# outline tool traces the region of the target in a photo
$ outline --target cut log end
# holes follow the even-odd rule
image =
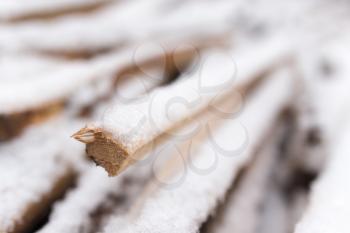
[[[96,163],[96,165],[103,167],[107,171],[109,176],[115,176],[119,174],[126,168],[129,163],[129,154],[121,145],[111,138],[109,134],[97,128],[86,127],[71,136],[75,139],[86,144],[86,150],[88,157]]]

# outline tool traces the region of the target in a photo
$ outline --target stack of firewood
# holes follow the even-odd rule
[[[0,233],[54,232],[85,233],[103,232],[176,233],[226,233],[230,232],[245,233],[349,233],[350,227],[347,218],[350,212],[349,192],[350,160],[347,152],[350,129],[348,117],[350,113],[350,62],[347,51],[348,2],[339,1],[336,5],[330,0],[295,1],[288,3],[275,0],[234,1],[130,0],[63,0],[59,1],[31,0],[24,4],[18,0],[4,1],[0,5]]]

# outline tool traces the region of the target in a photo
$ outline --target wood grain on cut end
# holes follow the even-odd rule
[[[92,128],[86,127],[75,133],[72,137],[86,144],[86,151],[88,155],[96,164],[105,168],[109,175],[110,176],[115,176],[117,175],[126,168],[126,164],[129,163],[129,159],[130,155],[119,143],[112,139],[112,136],[98,128]]]

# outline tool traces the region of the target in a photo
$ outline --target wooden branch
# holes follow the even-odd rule
[[[72,120],[65,116],[40,126],[36,126],[30,129],[18,139],[0,148],[1,173],[3,173],[0,188],[0,194],[3,189],[5,194],[0,195],[0,202],[11,203],[0,209],[0,232],[27,232],[40,218],[46,214],[54,201],[64,193],[74,180],[75,174],[74,170],[88,170],[81,178],[77,190],[72,191],[71,195],[65,199],[52,216],[50,221],[42,231],[49,231],[58,226],[62,229],[70,229],[69,232],[76,227],[88,224],[85,219],[106,199],[108,194],[115,192],[123,193],[123,190],[118,189],[123,181],[122,177],[117,179],[106,179],[105,174],[90,168],[82,161],[83,149],[80,144],[72,141],[68,136],[77,125],[65,122]],[[140,75],[130,78],[118,84],[119,88],[127,90],[130,99],[159,84],[162,80],[154,80],[143,89],[134,80],[148,82],[149,77],[145,75]],[[147,178],[147,172],[142,173],[138,167],[139,176],[126,173],[125,179],[134,178],[139,181]],[[81,214],[67,220],[65,214],[70,211]],[[89,192],[92,190],[96,190],[99,195]],[[88,199],[81,199],[82,192]],[[20,192],[15,191],[23,185]],[[80,121],[74,123],[81,125]],[[94,112],[99,112],[98,107]],[[26,178],[22,180],[24,173]],[[140,182],[134,185],[140,186]],[[88,198],[91,194],[94,198]],[[92,117],[97,115],[93,112]],[[80,202],[75,201],[78,197]],[[80,212],[83,207],[85,211]],[[104,104],[108,106],[108,101]],[[130,189],[134,192],[135,188]]]
[[[188,3],[190,7],[178,8],[169,8],[167,17],[163,17],[161,9],[167,7],[164,1],[155,0],[149,1],[119,1],[106,8],[89,15],[79,15],[43,22],[37,21],[13,25],[2,25],[0,33],[4,39],[0,41],[0,49],[4,51],[39,51],[52,54],[63,54],[74,57],[80,54],[92,54],[122,46],[132,43],[142,43],[148,40],[152,41],[158,37],[173,38],[213,37],[227,33],[229,26],[226,19],[232,14],[230,2],[223,1],[216,4],[200,3],[195,5]],[[185,17],[193,10],[199,10],[202,14],[196,14],[191,17]],[[220,14],[212,14],[216,10],[220,11]],[[45,35],[44,39],[41,35]]]
[[[279,37],[277,40],[266,41],[256,44],[254,49],[250,46],[248,51],[243,49],[240,51],[231,51],[229,56],[236,56],[235,60],[230,60],[230,64],[212,64],[197,71],[193,74],[186,74],[177,82],[169,86],[157,90],[151,93],[151,97],[145,100],[141,105],[137,103],[117,104],[106,113],[101,121],[93,123],[78,132],[72,136],[80,141],[87,144],[87,152],[97,164],[102,166],[108,171],[109,175],[117,175],[131,164],[144,156],[146,152],[145,148],[157,138],[162,135],[168,134],[170,130],[180,126],[207,108],[215,102],[225,99],[232,93],[237,91],[242,93],[248,87],[260,80],[265,73],[282,62],[285,62],[288,55],[288,47],[282,45]],[[192,106],[177,110],[169,116],[168,106],[175,97],[175,101],[182,99]],[[220,71],[219,77],[214,80],[208,80],[206,76],[215,75],[215,71]],[[238,76],[235,77],[236,68],[234,63],[235,61],[238,71]],[[207,81],[210,81],[212,86],[205,86]],[[209,58],[216,55],[213,53],[208,53]],[[207,90],[203,90],[210,87],[215,89]]]
[[[132,210],[128,216],[117,217],[108,224],[104,232],[112,232],[117,228],[124,232],[198,232],[200,226],[206,220],[217,204],[219,200],[222,200],[226,192],[235,179],[238,172],[244,166],[252,159],[254,152],[264,140],[270,130],[274,127],[275,121],[280,112],[290,100],[291,96],[291,78],[288,73],[277,73],[274,77],[266,81],[249,100],[244,110],[236,120],[227,120],[224,125],[213,130],[210,134],[215,138],[219,137],[222,138],[237,140],[242,137],[241,129],[236,130],[237,121],[241,123],[246,129],[249,136],[249,141],[242,153],[234,155],[228,156],[218,153],[217,167],[206,174],[201,174],[193,170],[188,170],[182,181],[177,187],[167,188],[159,184],[159,180],[155,177],[140,199],[145,201],[141,204],[137,203],[136,211]],[[199,146],[192,152],[195,154],[189,154],[196,164],[201,164],[210,165],[212,162],[213,151],[211,139],[207,133],[208,138],[199,138]],[[179,176],[178,171],[170,175],[166,181],[170,181]],[[163,172],[168,173],[169,167],[163,167]],[[194,144],[198,138],[196,137],[193,140]],[[171,159],[168,164],[174,164]],[[275,98],[276,94],[280,98]]]
[[[68,193],[65,198],[55,205],[50,215],[48,223],[39,231],[40,233],[67,232],[81,232],[81,230],[93,232],[98,231],[101,226],[108,217],[110,215],[117,212],[121,213],[127,209],[128,205],[135,199],[138,192],[135,190],[141,190],[143,185],[150,176],[150,167],[141,165],[117,178],[108,178],[105,173],[99,168],[94,168],[90,166],[85,166],[75,188]],[[133,77],[128,77],[118,82],[118,90],[122,90],[127,92],[129,98],[136,98],[161,83],[163,79],[151,80],[147,75],[133,74]],[[104,111],[104,107],[108,106],[111,99],[96,107],[93,112],[92,117],[97,117],[99,112]],[[122,101],[120,92],[111,98],[117,101]],[[145,86],[139,87],[141,81]],[[164,70],[156,70],[160,73]]]

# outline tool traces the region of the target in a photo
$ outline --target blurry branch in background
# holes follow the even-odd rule
[[[0,1],[0,21],[8,23],[12,23],[30,20],[37,20],[50,19],[61,16],[69,14],[78,13],[85,13],[90,12],[99,8],[111,2],[113,0],[63,0],[51,2],[52,1],[38,0],[32,0],[25,2],[28,4],[22,4],[22,2],[17,0],[12,1]]]
[[[2,37],[0,40],[0,51],[15,52],[37,52],[68,57],[88,57],[132,44],[143,43],[146,41],[153,41],[159,38],[181,38],[184,40],[191,37],[204,38],[222,35],[231,31],[229,20],[232,13],[232,4],[228,1],[222,1],[213,3],[203,2],[194,2],[190,1],[185,3],[186,7],[176,8],[165,11],[168,1],[154,0],[148,1],[117,1],[110,6],[88,15],[74,15],[70,17],[41,22],[31,21],[20,24],[12,25],[3,25],[0,30]]]
[[[19,57],[15,55],[4,58],[0,64],[0,70],[5,75],[0,78],[5,81],[0,87],[0,140],[5,140],[17,135],[26,127],[37,122],[43,122],[50,117],[59,114],[67,106],[75,104],[76,112],[87,107],[86,104],[91,104],[109,96],[115,91],[116,83],[121,76],[144,71],[152,67],[162,66],[164,76],[176,71],[178,67],[184,67],[195,54],[193,43],[198,50],[216,44],[221,40],[197,40],[193,38],[186,41],[170,40],[161,40],[156,43],[157,49],[153,49],[154,44],[143,47],[131,46],[123,49],[98,56],[90,60],[78,60],[71,62],[53,58],[49,59],[39,56],[28,55]],[[92,103],[76,103],[80,96],[85,96],[90,95],[88,99]],[[162,81],[163,77],[151,77],[149,78]],[[21,69],[17,70],[20,62]]]

